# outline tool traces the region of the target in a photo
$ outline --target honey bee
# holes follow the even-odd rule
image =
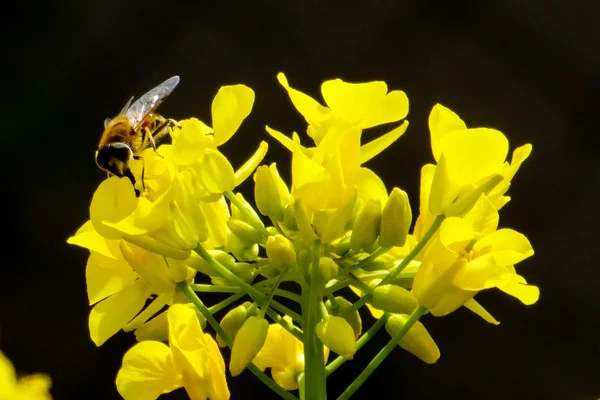
[[[166,134],[171,127],[180,125],[174,120],[162,117],[154,112],[157,108],[179,83],[179,76],[173,76],[148,92],[131,104],[132,96],[117,116],[112,119],[106,119],[104,125],[104,131],[101,137],[98,149],[95,155],[96,165],[111,176],[126,177],[130,179],[135,188],[135,179],[129,165],[130,161],[141,159],[139,153],[151,146],[156,152],[156,141]],[[142,186],[144,187],[144,171],[142,167]],[[141,194],[136,187],[136,197]]]

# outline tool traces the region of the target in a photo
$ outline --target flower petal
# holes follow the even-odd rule
[[[487,235],[482,238],[473,246],[473,250],[477,253],[483,253],[491,254],[498,265],[505,266],[511,266],[533,255],[534,251],[528,239],[522,234],[510,229],[501,229]]]
[[[385,123],[397,121],[405,117],[408,112],[408,100],[404,92],[400,91],[387,92],[386,82],[378,81],[363,83],[350,83],[338,79],[325,81],[321,86],[321,90],[326,103],[334,114],[339,118],[349,122],[364,129]]]
[[[86,281],[89,304],[92,305],[124,289],[133,283],[138,277],[129,264],[122,259],[115,259],[107,257],[99,253],[93,252],[89,256],[86,268]]]
[[[116,223],[124,219],[134,212],[137,206],[139,201],[135,194],[133,186],[128,178],[121,178],[114,176],[101,183],[94,194],[90,207],[90,218],[95,230],[102,236],[108,239],[118,239],[122,236],[117,230],[106,225],[105,221]]]
[[[90,312],[89,321],[89,327],[91,339],[98,347],[120,330],[140,312],[150,294],[146,285],[142,280],[137,280],[127,288],[111,296],[97,304]]]
[[[76,234],[68,239],[67,243],[76,245],[111,258],[116,259],[121,258],[118,240],[107,240],[96,232],[91,221],[87,221],[77,232]]]
[[[241,85],[225,86],[220,88],[212,103],[212,114],[215,145],[220,146],[229,140],[237,130],[243,121],[251,112],[255,97],[254,91],[249,86]]]
[[[392,144],[400,137],[404,134],[408,126],[408,121],[404,121],[402,125],[362,146],[360,150],[360,165],[368,161],[380,153],[387,148]]]
[[[449,109],[439,104],[436,104],[431,111],[429,118],[429,126],[431,142],[432,152],[435,159],[438,163],[442,150],[440,146],[440,143],[444,136],[453,131],[458,130],[463,130],[467,129],[466,125],[460,118],[460,117]]]
[[[289,86],[287,79],[283,73],[278,73],[277,78],[279,82],[286,90],[292,102],[300,114],[302,114],[306,120],[311,125],[317,125],[330,116],[331,112],[328,108],[321,105],[315,100],[309,96]]]
[[[453,181],[460,186],[470,183],[474,183],[484,178],[499,172],[500,171],[508,153],[508,140],[501,132],[493,129],[483,128],[454,131],[444,136],[439,143],[440,149],[446,158],[447,166]]]
[[[169,347],[162,343],[153,341],[147,341],[134,345],[124,356],[122,366],[117,375],[116,382],[117,390],[125,400],[153,400],[159,397],[161,394],[168,393],[183,386],[181,373],[176,370],[174,365]]]

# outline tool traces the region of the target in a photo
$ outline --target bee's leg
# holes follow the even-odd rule
[[[136,197],[139,197],[140,195],[140,191],[136,188],[135,187],[135,178],[133,174],[129,168],[128,168],[124,170],[124,174],[122,174],[131,180],[129,181],[131,181],[135,191]]]
[[[167,130],[173,126],[181,127],[181,125],[176,121],[172,119],[164,119],[153,131],[148,134],[148,137],[150,144],[156,153],[156,140],[161,138],[164,134],[163,132]],[[159,156],[161,155],[157,153]]]
[[[133,159],[138,160],[142,160],[142,164],[141,179],[143,190],[146,191],[144,175],[145,175],[145,162],[143,159],[143,157],[134,155],[133,158]],[[137,190],[136,191],[137,193]],[[139,198],[139,195],[138,196]]]

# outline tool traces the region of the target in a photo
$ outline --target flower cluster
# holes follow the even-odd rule
[[[508,140],[499,130],[468,127],[454,112],[437,104],[430,113],[429,126],[434,164],[426,164],[421,171],[420,206],[412,232],[413,214],[407,193],[398,187],[389,188],[365,163],[395,143],[407,130],[408,98],[402,90],[389,91],[385,82],[348,83],[338,79],[323,82],[321,89],[325,105],[289,85],[284,73],[276,76],[297,110],[306,119],[308,141],[293,131],[290,136],[267,126],[268,133],[291,153],[291,183],[284,182],[275,164],[260,165],[268,149],[265,142],[237,172],[218,148],[236,132],[253,107],[254,91],[243,85],[221,87],[212,104],[212,128],[192,117],[171,130],[172,144],[144,150],[132,166],[137,188],[126,178],[111,177],[99,185],[90,205],[90,218],[68,242],[90,250],[86,274],[91,311],[89,321],[91,339],[99,346],[120,330],[134,331],[139,343],[126,353],[117,380],[117,388],[125,399],[152,399],[183,386],[192,399],[226,399],[230,396],[225,376],[225,362],[218,346],[232,349],[227,368],[233,377],[248,369],[283,398],[296,398],[291,392],[299,388],[302,398],[326,398],[326,377],[357,353],[384,326],[392,339],[339,398],[349,398],[397,345],[430,364],[440,358],[439,348],[420,320],[423,315],[446,316],[463,305],[490,323],[499,323],[473,298],[483,289],[497,288],[528,305],[536,302],[540,292],[516,272],[515,265],[534,254],[527,237],[511,229],[499,228],[499,210],[511,199],[505,195],[519,167],[531,153],[531,144],[516,149],[508,163]],[[235,188],[253,173],[255,208]],[[203,292],[229,294],[221,302],[206,306]],[[368,128],[394,123],[388,132],[374,139]],[[363,323],[358,309],[366,305],[374,318]],[[330,351],[338,356],[329,360]]]

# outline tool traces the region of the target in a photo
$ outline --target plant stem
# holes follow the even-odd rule
[[[256,302],[262,307],[266,299],[266,295],[264,294],[256,288],[242,280],[216,260],[200,245],[194,250],[194,251],[223,277],[238,286],[243,290]],[[291,333],[300,340],[302,340],[302,334],[298,329],[291,325],[278,314],[267,308],[266,313],[276,322]],[[290,312],[296,314],[288,308],[278,303],[272,302],[273,306],[282,309],[284,313]]]
[[[221,327],[205,305],[187,283],[184,281],[177,284],[178,289],[187,296],[189,300],[193,303],[206,319],[211,326],[219,336],[223,339],[227,346],[231,349],[233,344],[231,340]],[[250,363],[247,368],[266,385],[279,395],[282,398],[290,400],[298,400],[295,396],[285,390],[252,363]]]
[[[417,244],[401,262],[395,267],[391,269],[389,275],[382,280],[377,286],[385,285],[389,283],[399,275],[402,271],[421,251],[439,228],[446,217],[443,215],[438,215],[434,220],[428,231],[423,236]],[[373,295],[372,292],[370,292],[361,297],[358,301],[354,303],[352,307],[345,310],[345,315],[355,310],[357,310],[371,300]]]
[[[320,246],[320,241],[315,241],[312,254],[313,258],[310,268],[310,282],[308,292],[303,291],[303,315],[306,320],[303,334],[304,338],[305,368],[303,381],[304,385],[303,398],[309,400],[324,400],[327,398],[326,389],[326,379],[323,346],[316,334],[316,326],[320,319],[319,303],[322,297],[323,285],[319,270]]]
[[[379,352],[362,372],[342,394],[336,400],[344,400],[349,399],[352,394],[354,394],[391,352],[396,347],[398,343],[419,319],[423,315],[427,312],[426,308],[419,306],[412,313],[404,326],[400,330]]]

